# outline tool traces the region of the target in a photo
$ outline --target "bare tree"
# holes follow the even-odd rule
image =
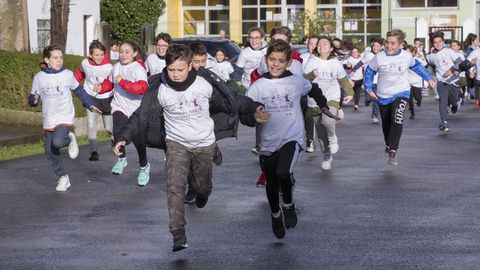
[[[68,27],[68,23],[70,8],[70,0],[51,0],[51,33],[51,44],[56,44],[61,45],[64,49],[66,46]]]

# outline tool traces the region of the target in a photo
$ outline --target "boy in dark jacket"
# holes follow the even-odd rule
[[[186,225],[184,199],[187,180],[190,170],[194,178],[193,185],[197,193],[196,204],[197,208],[203,208],[206,204],[212,189],[212,160],[215,148],[215,129],[226,131],[234,127],[234,117],[237,113],[234,99],[229,93],[220,89],[214,90],[211,84],[202,77],[197,75],[197,71],[191,67],[192,55],[190,48],[184,45],[178,45],[174,44],[167,50],[166,59],[167,66],[159,77],[153,77],[148,91],[139,108],[130,118],[128,124],[122,131],[113,150],[118,156],[120,147],[130,141],[137,136],[148,146],[155,146],[166,150],[167,197],[170,220],[169,229],[173,236],[173,252],[178,251],[188,247],[185,232]],[[258,116],[258,122],[262,122],[269,118],[265,114]],[[158,88],[158,80],[160,76],[161,83]],[[214,120],[213,116],[217,116],[218,120]]]

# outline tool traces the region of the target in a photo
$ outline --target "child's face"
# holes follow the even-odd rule
[[[372,45],[372,51],[375,53],[377,53],[381,51],[382,47],[382,45],[380,43],[376,42],[375,41]]]
[[[167,48],[168,50],[169,45],[168,43],[161,39],[156,43],[156,50],[157,54],[161,56],[165,56],[166,54]]]
[[[392,55],[403,47],[403,41],[399,41],[398,37],[394,36],[389,36],[391,37],[387,37],[385,46],[387,54]]]
[[[128,64],[132,62],[137,55],[137,54],[130,45],[125,43],[120,46],[119,55],[119,57],[120,61],[124,64]]]
[[[330,54],[333,50],[333,49],[329,40],[323,38],[319,40],[317,46],[317,52],[322,56],[326,56],[330,55]]]
[[[436,50],[441,51],[439,50],[443,49],[444,45],[444,40],[440,37],[435,37],[433,41],[433,46]]]
[[[44,60],[47,64],[49,68],[53,69],[58,70],[62,67],[63,63],[63,55],[62,51],[58,50],[54,50],[50,52],[50,57],[48,58],[44,58]]]
[[[357,50],[359,49],[353,49],[352,52],[352,57],[354,58],[358,58],[360,55],[359,51]]]
[[[317,46],[318,40],[317,38],[310,38],[308,41],[308,48],[310,52],[313,52]]]
[[[450,48],[456,52],[458,52],[460,49],[460,47],[458,43],[454,42],[453,41],[450,45]]]
[[[94,48],[91,54],[90,55],[90,59],[91,57],[92,61],[98,65],[101,64],[102,61],[104,57],[104,51],[100,50],[102,49]]]
[[[225,57],[224,53],[221,51],[217,51],[215,55],[215,57],[217,61],[218,63],[219,61],[219,63],[223,61]]]
[[[290,43],[289,39],[288,41],[288,36],[287,36],[283,34],[276,34],[272,36],[271,39],[274,40],[280,40],[284,41],[288,43]]]
[[[259,49],[261,46],[264,40],[260,32],[256,31],[252,31],[249,35],[249,41],[251,46],[255,49]]]
[[[119,47],[115,44],[111,46],[111,51],[112,51],[116,52],[118,48]]]
[[[337,40],[335,40],[334,39],[333,44],[335,48],[340,48],[341,44],[341,42]]]
[[[271,54],[267,56],[267,64],[268,70],[273,78],[277,78],[281,76],[284,73],[291,61],[287,61],[287,56],[285,52],[272,52]]]
[[[192,67],[196,69],[197,70],[201,67],[206,67],[207,61],[207,55],[205,54],[203,55],[193,55],[192,58]]]
[[[171,64],[167,66],[167,73],[169,77],[172,81],[178,82],[182,82],[186,80],[188,76],[189,72],[192,68],[192,65],[187,62],[187,61],[179,59],[176,60],[176,61]]]

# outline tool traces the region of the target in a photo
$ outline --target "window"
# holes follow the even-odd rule
[[[337,4],[337,0],[318,0],[318,4]]]
[[[402,8],[417,7],[425,7],[425,5],[424,0],[397,0],[397,6]]]
[[[229,0],[183,0],[183,20],[184,22],[183,27],[184,35],[188,36],[191,35],[202,35],[213,36],[217,35],[220,29],[228,29],[229,13],[228,6]]]
[[[50,44],[50,31],[51,27],[50,24],[50,20],[37,20],[37,41],[38,51],[40,52],[46,47]]]
[[[458,5],[458,0],[428,0],[428,7],[457,7]]]
[[[397,4],[397,7],[402,8],[417,8],[436,7],[458,7],[458,0],[396,0]],[[371,1],[373,0],[368,0]]]

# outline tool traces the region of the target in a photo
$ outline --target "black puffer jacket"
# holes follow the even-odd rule
[[[191,71],[206,79],[213,87],[212,96],[210,100],[210,113],[211,117],[214,121],[214,129],[216,140],[231,137],[236,137],[239,120],[245,125],[252,126],[256,124],[253,114],[258,106],[263,105],[233,91],[212,72],[201,67],[198,71]],[[158,100],[158,91],[161,83],[166,83],[165,73],[156,74],[148,78],[149,86],[142,100],[140,107],[132,114],[127,123],[121,130],[117,141],[125,141],[129,143],[133,140],[138,140],[138,142],[148,147],[164,149],[166,148],[165,140],[166,136],[164,124],[163,109]]]

